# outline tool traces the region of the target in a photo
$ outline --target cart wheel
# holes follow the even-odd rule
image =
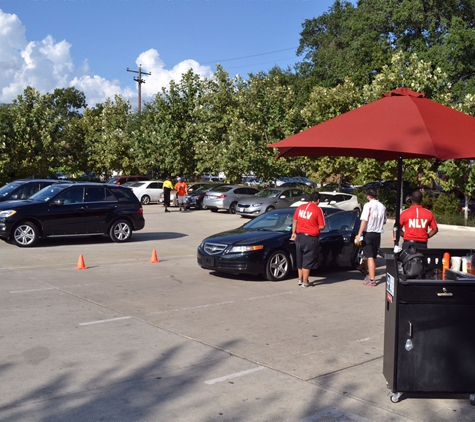
[[[391,402],[396,403],[398,403],[400,398],[403,393],[391,392],[387,394],[390,398]]]
[[[470,397],[470,404],[473,406],[475,406],[475,394],[471,394]]]

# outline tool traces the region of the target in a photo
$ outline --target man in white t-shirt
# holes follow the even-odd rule
[[[378,200],[377,194],[374,189],[368,189],[366,192],[366,197],[368,201],[364,206],[360,219],[361,219],[361,223],[358,235],[355,239],[357,242],[363,236],[363,251],[365,258],[367,258],[368,272],[369,274],[365,277],[363,285],[367,286],[376,286],[377,283],[375,279],[376,271],[376,258],[380,247],[381,239],[381,233],[383,233],[383,227],[387,220],[387,215],[385,206]]]

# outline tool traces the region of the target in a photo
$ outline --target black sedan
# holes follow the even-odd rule
[[[264,214],[236,229],[216,234],[203,240],[197,251],[197,262],[202,268],[224,273],[262,275],[268,280],[279,281],[287,278],[291,271],[296,270],[295,242],[290,241],[293,216],[296,208],[273,210]],[[360,248],[356,247],[354,241],[359,229],[360,221],[355,211],[342,211],[330,209],[325,218],[327,227],[321,232],[320,243],[319,268],[332,267],[344,267],[356,269],[360,262]]]
[[[127,242],[131,237],[133,231],[142,229],[145,225],[142,205],[130,189],[116,185],[110,185],[94,183],[56,183],[45,188],[25,200],[0,202],[0,238],[7,241],[11,241],[18,246],[27,247],[35,245],[39,238],[73,236],[86,236],[107,234],[113,242]]]

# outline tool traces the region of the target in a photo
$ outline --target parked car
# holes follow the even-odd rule
[[[346,182],[337,183],[339,182],[332,182],[322,186],[322,191],[334,191],[348,193],[353,193],[354,189],[355,188],[348,183]]]
[[[261,191],[252,197],[239,201],[236,210],[236,214],[246,217],[256,217],[264,213],[277,209],[290,207],[291,204],[306,197],[307,195],[305,191],[299,188],[284,188],[267,188]]]
[[[308,178],[304,177],[293,177],[292,179],[295,181],[304,183],[307,186],[311,188],[315,188],[317,185],[316,183],[309,180]]]
[[[0,202],[11,200],[27,199],[31,196],[45,187],[57,183],[65,183],[61,180],[49,179],[20,179],[9,183],[0,188]]]
[[[139,201],[129,188],[113,185],[101,184],[89,182],[77,183],[55,183],[41,190],[26,200],[11,201],[0,203],[0,238],[22,247],[34,246],[40,238],[72,236],[108,235],[113,242],[125,242],[130,240],[133,231],[141,230],[144,226],[143,208]]]
[[[294,181],[290,182],[287,182],[283,183],[279,186],[280,188],[289,187],[295,187],[304,188],[308,188],[308,187],[304,182],[298,181]]]
[[[178,206],[177,191],[173,189],[170,192],[170,206],[176,207]],[[164,194],[163,191],[160,195],[159,200],[160,204],[164,202]]]
[[[236,211],[236,208],[239,201],[254,195],[260,191],[253,187],[233,185],[223,185],[212,190],[206,193],[202,202],[202,204],[213,212],[216,212],[220,209],[224,209],[233,215]]]
[[[115,176],[111,178],[107,181],[108,184],[112,184],[121,185],[124,183],[134,181],[138,182],[139,181],[149,181],[150,179],[149,177],[145,176],[140,176],[134,175],[136,176]]]
[[[288,277],[291,272],[296,270],[296,259],[295,242],[290,240],[295,208],[286,208],[265,213],[236,229],[216,234],[205,238],[199,246],[197,252],[197,263],[204,269],[212,270],[223,273],[263,275],[267,280],[278,281],[283,280]],[[360,265],[361,253],[361,248],[356,246],[354,241],[359,229],[360,221],[354,212],[338,211],[326,216],[326,228],[321,232],[320,239],[319,268],[330,267],[346,267],[354,270]]]
[[[163,181],[142,181],[140,182],[135,182],[129,185],[127,184],[130,182],[126,182],[127,187],[131,189],[136,196],[143,205],[147,205],[153,202],[160,203],[160,195],[163,191]]]
[[[346,211],[355,211],[359,218],[362,208],[358,201],[357,196],[345,193],[335,192],[320,192],[320,201],[319,206],[322,208],[333,208]],[[300,205],[308,202],[308,195],[303,200],[296,202],[291,205],[293,207],[297,207]]]
[[[59,172],[55,172],[55,178],[59,180],[68,180],[70,179],[69,175],[66,174],[62,172],[57,171]]]
[[[195,189],[193,184],[193,190],[189,189],[189,193],[186,197],[186,208],[194,208],[198,210],[205,209],[207,208],[203,204],[203,200],[206,193],[218,187],[225,185],[224,183],[207,183],[202,185]]]

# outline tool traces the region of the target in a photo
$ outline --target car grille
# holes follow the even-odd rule
[[[226,248],[227,246],[226,244],[210,243],[205,243],[204,248],[205,252],[211,255],[221,254]]]
[[[239,203],[238,206],[240,208],[249,208],[250,206],[251,205],[245,204],[243,204]]]

